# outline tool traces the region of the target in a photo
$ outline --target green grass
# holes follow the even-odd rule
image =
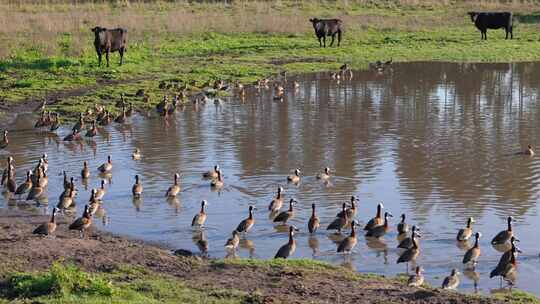
[[[87,273],[72,265],[54,264],[49,271],[38,273],[22,273],[12,275],[5,284],[1,294],[0,302],[21,303],[209,303],[224,304],[243,303],[255,300],[254,296],[241,291],[212,289],[201,291],[187,287],[180,281],[172,277],[151,273],[141,269],[129,267],[123,267],[107,273]]]
[[[53,92],[82,88],[85,93],[64,97],[53,109],[71,117],[94,103],[113,104],[121,93],[126,93],[129,100],[139,107],[149,107],[158,102],[163,94],[174,94],[176,89],[160,89],[160,83],[173,81],[183,83],[197,82],[197,86],[216,79],[249,83],[259,78],[274,75],[282,71],[297,73],[332,70],[347,62],[357,69],[366,68],[370,61],[392,59],[397,62],[434,60],[441,61],[506,62],[540,60],[540,39],[537,22],[538,12],[520,12],[516,18],[523,21],[515,26],[515,40],[505,40],[503,30],[490,30],[488,41],[481,41],[479,33],[464,14],[468,7],[451,8],[431,2],[425,5],[404,5],[397,1],[346,5],[342,2],[302,2],[298,8],[286,1],[272,7],[272,13],[314,15],[327,15],[338,14],[362,18],[366,16],[382,18],[382,24],[350,24],[345,33],[341,48],[320,48],[308,24],[305,29],[297,33],[245,32],[220,33],[211,31],[180,34],[164,31],[156,34],[141,32],[130,42],[124,67],[118,66],[118,54],[113,54],[110,68],[98,67],[92,43],[92,33],[88,31],[58,33],[50,44],[57,50],[50,56],[47,45],[15,45],[9,56],[0,60],[0,99],[12,103],[41,98]],[[233,18],[238,13],[237,9],[216,5],[192,5],[193,12],[218,11]],[[142,99],[133,95],[141,87],[151,96],[151,104],[142,104]],[[163,3],[160,14],[176,5]],[[115,85],[106,85],[108,81],[115,81]],[[81,47],[76,40],[86,42]]]
[[[211,288],[195,289],[188,286],[185,281],[168,275],[158,274],[141,267],[125,265],[115,267],[107,271],[91,273],[82,270],[76,266],[69,264],[54,263],[48,271],[35,273],[17,273],[8,275],[6,280],[0,283],[0,303],[137,303],[207,303],[222,304],[245,303],[262,303],[263,296],[256,292],[250,293],[232,289],[215,289]],[[246,267],[252,267],[254,271],[265,272],[270,268],[322,275],[335,273],[347,280],[353,279],[360,282],[364,280],[381,280],[381,284],[391,282],[403,283],[402,278],[388,279],[380,276],[360,274],[323,262],[305,259],[291,260],[269,260],[239,259],[237,260],[222,260],[210,261],[210,266],[217,268],[229,266]],[[495,298],[513,304],[539,304],[540,300],[533,295],[520,291],[515,291],[511,293],[494,295]],[[467,295],[467,297],[482,298],[478,295]]]

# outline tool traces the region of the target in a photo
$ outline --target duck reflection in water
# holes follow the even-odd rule
[[[143,204],[143,199],[140,197],[133,197],[132,199],[132,203],[136,211],[136,212],[140,212],[141,208],[141,207]]]
[[[193,243],[195,244],[203,256],[207,257],[208,255],[208,250],[209,246],[205,231],[203,230],[198,230],[193,233],[192,238]]]
[[[319,251],[319,242],[318,238],[314,235],[311,235],[308,239],[308,245],[312,250],[312,256],[315,257],[318,255]]]

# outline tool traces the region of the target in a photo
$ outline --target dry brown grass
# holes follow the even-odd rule
[[[91,36],[90,28],[96,25],[111,27],[121,26],[129,29],[131,41],[154,39],[168,34],[179,35],[187,35],[210,31],[214,32],[235,33],[239,32],[280,33],[296,35],[311,31],[307,19],[313,16],[335,16],[343,18],[349,29],[355,30],[368,28],[414,30],[436,26],[449,26],[467,22],[462,13],[469,9],[494,10],[504,9],[527,12],[540,9],[537,1],[500,0],[495,1],[407,0],[388,0],[384,1],[366,0],[310,1],[305,0],[273,1],[243,1],[190,4],[186,1],[167,2],[119,1],[106,2],[78,1],[50,1],[0,1],[0,38],[4,42],[0,46],[0,59],[14,54],[19,48],[36,47],[46,54],[78,55],[89,50],[88,41]],[[63,49],[58,43],[65,34],[69,34],[69,48]]]

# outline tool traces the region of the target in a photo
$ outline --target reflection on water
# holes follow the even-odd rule
[[[254,228],[241,240],[237,251],[229,256],[272,258],[279,247],[287,241],[287,229],[274,224],[269,218],[267,207],[279,186],[284,187],[285,202],[294,196],[298,201],[294,217],[287,222],[301,229],[296,236],[299,245],[293,257],[313,257],[358,270],[393,275],[405,272],[405,266],[395,264],[399,255],[396,226],[400,219],[391,219],[392,230],[381,240],[366,240],[362,235],[350,258],[335,254],[337,244],[344,236],[320,230],[312,236],[306,231],[312,203],[316,204],[322,227],[327,226],[352,194],[359,198],[357,219],[362,225],[373,216],[377,203],[384,202],[385,208],[394,214],[407,213],[407,223],[418,225],[422,230],[421,252],[418,264],[423,266],[427,280],[436,287],[453,266],[462,269],[462,256],[470,244],[455,242],[456,231],[465,226],[468,217],[474,217],[473,230],[482,232],[485,237],[481,239],[482,255],[475,271],[464,272],[460,290],[487,293],[499,287],[498,279],[489,279],[489,274],[501,255],[489,243],[491,237],[506,227],[506,215],[516,217],[515,232],[521,240],[517,287],[540,294],[540,287],[535,283],[540,277],[536,225],[540,225],[537,209],[540,157],[514,156],[529,143],[540,150],[539,111],[540,64],[479,64],[413,63],[395,65],[384,73],[356,72],[353,80],[338,83],[326,73],[296,77],[300,87],[294,91],[292,80],[286,84],[283,101],[274,100],[272,90],[248,91],[245,99],[185,106],[165,122],[159,117],[134,117],[127,125],[101,128],[96,139],[70,143],[60,141],[70,130],[61,128],[58,136],[29,129],[33,121],[22,115],[12,127],[10,147],[1,154],[2,159],[10,155],[15,157],[18,183],[23,180],[23,173],[34,166],[39,156],[46,151],[50,159],[49,205],[34,207],[43,212],[50,211],[62,189],[62,169],[75,178],[78,189],[77,216],[101,179],[94,170],[112,154],[113,174],[107,178],[107,192],[95,223],[98,228],[166,244],[172,248],[184,248],[214,257],[225,257],[224,244],[251,204],[256,205]],[[225,186],[213,192],[208,180],[202,179],[201,173],[211,169],[217,163],[222,169]],[[194,231],[190,225],[202,199],[206,199],[208,217],[204,231]],[[167,199],[164,194],[176,172],[181,173],[179,198]],[[145,191],[140,199],[132,199],[131,192],[135,173],[140,175]],[[299,184],[288,184],[285,177],[298,167],[304,172]],[[79,177],[85,159],[94,171],[84,186]],[[332,168],[333,175],[327,184],[314,177],[326,167]],[[132,160],[131,154],[136,146],[144,157],[139,161]],[[4,208],[24,207],[1,198]]]

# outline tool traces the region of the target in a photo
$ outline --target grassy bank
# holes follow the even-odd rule
[[[54,109],[69,115],[85,109],[91,103],[98,102],[107,104],[115,101],[121,92],[126,93],[130,101],[141,107],[148,107],[158,102],[162,95],[175,93],[176,87],[165,85],[169,83],[193,83],[193,90],[214,79],[237,80],[249,83],[259,78],[287,71],[294,73],[335,69],[345,62],[356,68],[365,68],[368,62],[392,58],[397,61],[435,60],[448,61],[483,61],[487,62],[530,61],[540,59],[540,37],[537,24],[540,8],[538,2],[419,1],[360,1],[302,1],[252,2],[236,1],[232,4],[189,4],[185,2],[137,2],[85,3],[71,4],[53,1],[42,4],[1,4],[0,38],[7,42],[0,46],[0,106],[18,105],[47,96],[55,102]],[[113,55],[111,68],[98,67],[92,43],[93,37],[90,28],[98,24],[110,27],[120,26],[128,28],[130,41],[125,65],[119,68],[117,54]],[[472,10],[511,10],[516,13],[515,40],[504,40],[503,30],[488,31],[489,41],[482,41],[465,12]],[[347,28],[341,48],[319,48],[308,19],[314,16],[343,18]],[[146,104],[133,94],[139,89],[144,89],[150,97],[150,104]]]
[[[154,273],[143,268],[124,265],[98,272],[87,272],[72,264],[55,263],[48,271],[28,273],[13,273],[4,280],[0,298],[0,303],[213,303],[217,304],[248,303],[268,303],[268,298],[263,292],[256,290],[249,292],[232,288],[195,287],[190,285],[188,280],[182,280],[170,275]],[[325,276],[332,276],[344,269],[311,260],[269,261],[235,260],[233,261],[217,261],[209,262],[217,269],[224,267],[249,267],[254,271],[265,273],[270,269],[278,269],[282,272],[302,273],[306,276],[323,271]],[[425,287],[423,293],[433,295],[438,294],[437,301],[451,301],[455,303],[485,303],[502,301],[517,304],[539,304],[540,300],[529,294],[517,291],[488,298],[479,296],[459,296],[442,293],[430,287]],[[375,282],[381,286],[389,286],[397,284],[404,284],[403,280],[386,278],[372,275],[361,275],[346,271],[346,279],[360,284],[364,283],[371,284]],[[322,300],[314,298],[304,298],[305,302],[313,303]],[[384,302],[383,298],[371,300]]]

